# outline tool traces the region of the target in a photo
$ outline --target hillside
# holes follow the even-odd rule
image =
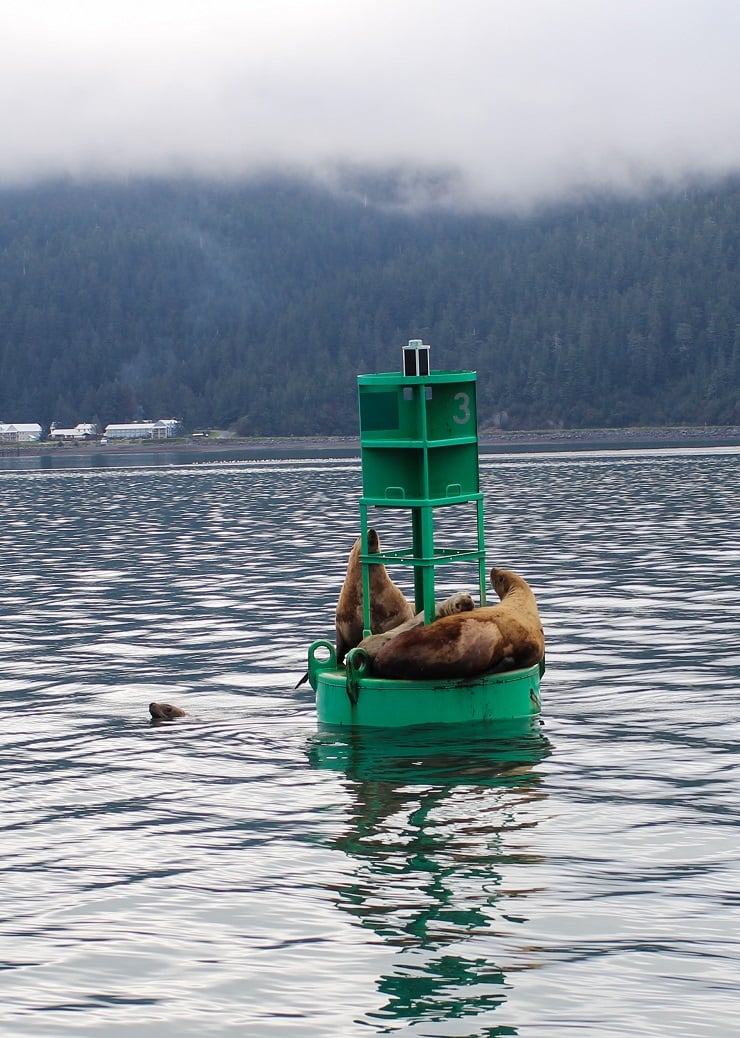
[[[374,203],[373,193],[335,195],[295,181],[276,179],[237,184],[149,181],[114,184],[59,184],[0,192],[0,420],[68,423],[176,416],[188,427],[231,427],[243,435],[350,435],[356,432],[356,373],[397,369],[403,342],[420,336],[432,346],[432,367],[478,369],[481,427],[525,428],[740,423],[740,330],[738,269],[740,181],[636,201],[593,199],[523,217],[412,211]]]

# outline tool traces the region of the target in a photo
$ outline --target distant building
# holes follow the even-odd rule
[[[42,435],[42,428],[39,424],[33,423],[8,423],[0,422],[0,442],[36,442],[40,440]]]
[[[106,426],[103,435],[108,439],[163,439],[176,436],[179,430],[179,422],[174,419],[164,419],[154,422],[136,422],[121,424],[111,424]]]
[[[79,423],[73,428],[67,429],[59,428],[53,423],[50,430],[50,438],[60,440],[88,440],[97,437],[99,433],[97,425],[90,423]]]

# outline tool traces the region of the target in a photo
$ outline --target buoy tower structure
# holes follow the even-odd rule
[[[412,339],[402,349],[402,371],[357,376],[358,387],[362,480],[362,495],[359,501],[364,636],[372,633],[370,626],[370,566],[410,567],[413,572],[415,610],[430,624],[435,617],[437,567],[469,562],[475,570],[480,606],[487,604],[487,573],[485,553],[484,498],[480,488],[475,371],[431,371],[429,346]],[[317,720],[325,725],[388,727],[481,721],[498,722],[530,719],[540,712],[540,679],[545,663],[521,670],[484,674],[472,678],[407,680],[373,677],[366,652],[359,648],[350,649],[343,664],[338,666],[334,643],[319,639],[308,648],[308,676],[316,695]],[[369,554],[368,536],[370,513],[384,509],[402,510],[408,521],[406,546],[383,551]],[[456,504],[470,513],[471,543],[449,547],[436,543],[435,514]]]

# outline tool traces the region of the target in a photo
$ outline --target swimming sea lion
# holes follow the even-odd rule
[[[345,580],[339,596],[336,612],[336,649],[337,663],[341,665],[347,652],[359,644],[363,636],[363,609],[362,566],[360,560],[361,542],[358,538],[350,552]],[[414,610],[401,591],[393,582],[382,564],[370,565],[369,577],[370,585],[370,620],[372,634],[381,634],[413,618]],[[380,552],[379,534],[372,528],[368,532],[368,553],[375,554]]]
[[[424,622],[424,612],[419,612],[411,619],[386,632],[368,636],[359,643],[359,647],[363,649],[371,660],[375,657],[380,647],[403,632],[421,626]],[[475,606],[472,596],[468,593],[459,592],[451,596],[435,607],[435,621],[443,617],[474,610]]]
[[[149,704],[149,709],[152,719],[157,720],[173,720],[179,717],[189,716],[185,710],[167,703],[161,703],[153,702]]]
[[[497,605],[482,607],[442,618],[428,625],[406,630],[380,647],[372,663],[373,674],[379,677],[410,679],[462,678],[477,675],[489,670],[506,660],[510,660],[512,669],[526,668],[539,662],[544,655],[545,643],[535,596],[525,580],[513,572],[495,568],[491,572],[491,581],[501,600]]]

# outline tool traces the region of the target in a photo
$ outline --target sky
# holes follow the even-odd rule
[[[330,179],[345,166],[448,174],[451,194],[494,207],[526,206],[592,189],[632,192],[654,185],[725,175],[740,170],[740,1],[731,0],[177,0],[3,0],[0,23],[0,184],[23,184],[50,177],[121,177],[182,174],[235,177],[276,168]]]

